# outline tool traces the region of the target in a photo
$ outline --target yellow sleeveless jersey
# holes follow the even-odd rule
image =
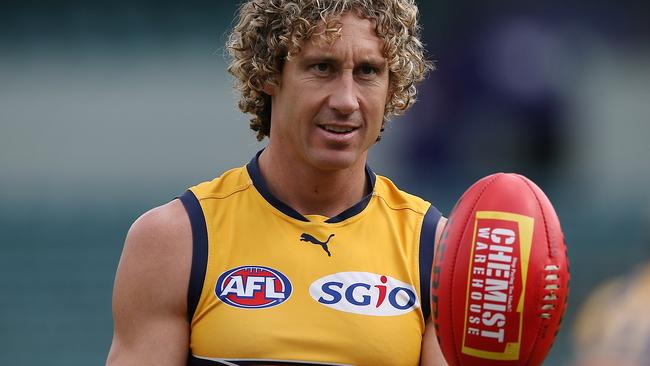
[[[247,166],[228,171],[215,180],[194,186],[180,197],[190,217],[194,246],[188,301],[191,330],[189,365],[418,365],[425,320],[429,312],[429,282],[435,232],[440,213],[426,201],[398,190],[390,180],[376,175],[366,167],[372,191],[362,201],[335,217],[303,216],[273,196],[268,190],[260,174],[256,156]]]

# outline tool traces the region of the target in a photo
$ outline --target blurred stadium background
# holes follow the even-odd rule
[[[248,118],[238,112],[229,76],[225,72],[224,42],[236,9],[236,2],[198,1],[7,1],[0,3],[0,365],[103,365],[112,336],[111,289],[123,241],[131,222],[145,210],[168,201],[192,184],[219,175],[223,170],[247,162],[261,146],[248,129]],[[570,307],[562,330],[546,364],[568,365],[572,357],[571,332],[577,310],[589,292],[601,281],[627,272],[650,257],[650,147],[650,35],[648,2],[631,1],[551,1],[539,2],[420,1],[424,39],[438,69],[421,88],[420,102],[405,116],[392,121],[381,143],[371,152],[371,164],[377,172],[391,177],[404,189],[428,198],[447,214],[458,197],[477,178],[496,171],[517,171],[537,181],[555,204],[565,230],[573,269]]]

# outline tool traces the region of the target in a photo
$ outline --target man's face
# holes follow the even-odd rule
[[[382,41],[375,33],[372,22],[349,13],[341,17],[342,29],[341,37],[331,44],[310,40],[306,41],[300,53],[285,62],[282,73],[279,77],[280,87],[267,88],[272,96],[272,118],[270,144],[288,154],[319,170],[335,170],[364,165],[369,147],[376,141],[382,124],[389,86],[389,72],[382,51]]]

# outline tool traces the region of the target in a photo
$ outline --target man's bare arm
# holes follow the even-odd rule
[[[440,349],[437,339],[432,316],[429,317],[426,322],[425,332],[423,338],[422,345],[421,366],[447,366],[447,363],[444,358]],[[446,218],[442,217],[439,221],[436,229],[435,242],[435,252],[437,252],[441,236],[447,222]],[[429,301],[429,299],[423,299],[423,301]]]
[[[113,300],[114,335],[106,366],[127,366],[134,365],[178,366],[186,364],[189,347],[189,323],[187,317],[187,291],[191,265],[192,239],[190,222],[182,204],[178,199],[142,215],[132,226],[127,236],[115,279]]]

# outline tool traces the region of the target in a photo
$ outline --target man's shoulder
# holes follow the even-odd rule
[[[148,251],[157,248],[168,250],[177,243],[185,242],[191,239],[191,231],[190,222],[186,211],[180,200],[175,199],[170,202],[152,209],[144,213],[132,224],[127,237],[127,242],[137,246],[146,246]]]
[[[392,180],[384,176],[376,175],[376,180],[375,184],[374,195],[380,197],[387,205],[393,209],[409,209],[424,215],[432,204],[424,199],[415,195],[402,190],[395,185]]]
[[[179,199],[175,199],[169,202],[151,209],[142,214],[133,224],[143,228],[161,230],[172,230],[175,226],[179,225],[182,220],[186,215],[182,204]]]
[[[128,236],[135,237],[137,242],[148,242],[153,241],[158,243],[166,241],[178,242],[187,238],[189,233],[191,239],[191,224],[188,209],[183,201],[186,194],[165,204],[155,207],[144,213],[132,224]],[[201,182],[187,189],[199,200],[217,196],[226,196],[251,184],[245,166],[228,170],[220,176],[208,181]],[[159,236],[162,240],[150,240]]]
[[[221,198],[229,196],[235,192],[243,190],[251,186],[252,182],[250,175],[248,173],[246,166],[242,166],[228,170],[214,179],[202,182],[190,187],[189,189],[196,197],[199,201],[205,198]]]

